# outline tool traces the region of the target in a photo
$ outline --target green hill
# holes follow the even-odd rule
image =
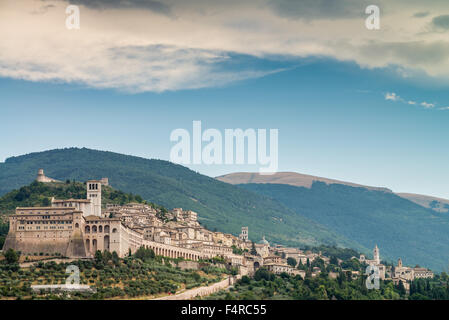
[[[141,195],[145,199],[168,208],[180,207],[198,212],[200,222],[209,229],[238,234],[242,226],[250,226],[250,238],[256,241],[261,239],[264,234],[269,241],[290,245],[315,245],[320,243],[341,245],[361,249],[359,245],[342,237],[319,224],[297,214],[279,203],[268,198],[216,180],[194,172],[182,166],[159,160],[153,160],[107,152],[86,149],[68,148],[36,153],[10,158],[0,165],[0,195],[29,184],[35,179],[38,169],[43,168],[47,176],[62,181],[70,180],[83,181],[95,178],[108,177],[112,188]]]
[[[275,199],[295,212],[300,216],[311,219],[348,238],[366,247],[371,248],[376,244],[380,247],[383,258],[388,258],[395,261],[401,256],[406,264],[413,265],[417,264],[437,270],[447,270],[449,263],[449,215],[425,208],[392,193],[338,184],[328,184],[321,182],[315,182],[310,188],[279,184],[241,184],[240,187]]]

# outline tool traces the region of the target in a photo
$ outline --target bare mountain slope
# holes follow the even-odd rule
[[[396,193],[401,197],[407,199],[420,205],[424,207],[433,209],[435,211],[444,213],[448,213],[449,211],[449,200],[435,197],[417,194],[409,193]]]
[[[338,180],[303,174],[292,172],[280,172],[273,175],[261,175],[258,173],[238,172],[217,177],[216,179],[227,183],[236,185],[239,184],[280,184],[311,188],[314,181],[323,182],[328,185],[335,184],[339,184],[354,187],[360,187],[372,190],[388,192],[392,192],[390,189],[381,187],[374,187]],[[399,196],[412,202],[440,213],[449,213],[449,200],[425,195],[409,193],[395,193]]]
[[[256,173],[239,172],[237,173],[233,173],[217,177],[220,181],[232,184],[247,184],[251,183],[268,184],[285,184],[295,186],[310,188],[314,181],[323,182],[327,184],[340,184],[355,187],[362,187],[371,190],[390,192],[392,191],[386,188],[366,186],[354,183],[342,181],[320,177],[303,174],[292,172],[281,172],[271,175],[263,175]]]

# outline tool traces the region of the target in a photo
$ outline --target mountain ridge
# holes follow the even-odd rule
[[[363,187],[371,190],[375,190],[387,192],[392,192],[390,189],[383,187],[368,186],[351,182],[327,178],[294,172],[278,172],[272,175],[262,175],[258,173],[244,172],[236,172],[216,177],[216,179],[227,183],[234,184],[262,183],[277,184],[286,184],[290,185],[310,188],[315,180],[316,181],[323,182],[327,184],[340,184],[355,187]]]
[[[235,185],[256,183],[263,184],[282,184],[310,188],[314,181],[323,182],[327,184],[338,184],[356,187],[361,187],[370,190],[374,190],[394,193],[399,196],[422,206],[438,212],[449,212],[449,200],[447,199],[426,195],[414,193],[408,193],[394,192],[388,188],[384,187],[369,186],[335,179],[327,178],[294,172],[279,172],[272,175],[260,175],[259,173],[245,172],[236,172],[216,177],[218,180]]]

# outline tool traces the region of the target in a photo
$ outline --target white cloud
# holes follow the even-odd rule
[[[389,101],[398,102],[399,102],[410,105],[415,105],[418,103],[417,102],[412,100],[408,100],[404,99],[395,93],[393,92],[387,92],[384,96],[385,100]],[[420,101],[419,105],[427,109],[433,108],[437,105],[434,103],[429,103],[425,101],[421,102]],[[447,108],[438,108],[441,110],[445,110]]]
[[[435,107],[435,104],[424,102],[423,101],[420,105],[426,108],[431,108]]]
[[[385,95],[385,100],[398,101],[402,100],[401,99],[397,94],[393,92],[391,93],[387,92]]]
[[[99,1],[76,0],[71,2],[80,4],[81,20],[81,29],[68,31],[65,27],[65,8],[70,2],[52,0],[25,0],[21,1],[3,0],[0,12],[0,76],[37,81],[52,81],[75,82],[98,88],[116,88],[133,92],[174,90],[218,86],[245,79],[262,76],[280,70],[265,70],[236,63],[234,54],[258,57],[291,56],[299,58],[313,56],[328,57],[343,61],[353,61],[365,68],[395,67],[400,75],[410,78],[416,69],[449,84],[449,41],[447,34],[425,32],[431,18],[411,18],[417,12],[441,12],[446,8],[449,12],[449,2],[437,0],[423,2],[411,0],[377,0],[381,8],[381,30],[371,32],[365,28],[364,2],[344,0],[338,8],[329,7],[329,1],[253,0],[197,0],[185,1],[177,0],[155,1],[131,0]],[[308,8],[305,15],[304,4]]]

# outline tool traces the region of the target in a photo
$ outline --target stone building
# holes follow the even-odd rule
[[[59,181],[45,176],[43,168],[38,170],[38,176],[37,174],[36,180],[37,182],[48,183],[55,182],[59,182]]]
[[[434,277],[434,273],[432,271],[425,268],[417,267],[413,268],[405,266],[403,266],[402,259],[398,258],[398,264],[394,269],[394,273],[393,277],[394,279],[398,279],[406,281],[412,281],[416,279],[423,278],[432,278]]]
[[[49,254],[58,254],[69,257],[92,257],[96,250],[116,251],[122,257],[126,255],[130,249],[135,252],[143,242],[143,235],[123,225],[120,219],[102,217],[101,198],[101,180],[91,180],[86,183],[87,193],[87,199],[76,199],[60,200],[52,199],[50,207],[16,208],[16,214],[9,216],[10,228],[2,250],[13,249],[29,255],[44,253]],[[43,170],[39,170],[39,175],[42,179]]]

